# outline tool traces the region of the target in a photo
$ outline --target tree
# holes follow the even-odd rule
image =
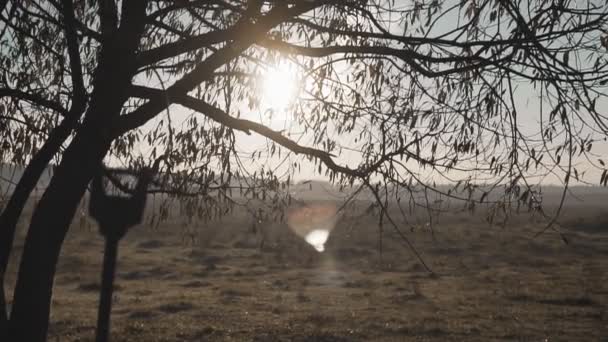
[[[171,162],[172,190],[199,199],[199,206],[209,206],[211,197],[228,199],[232,177],[250,177],[265,185],[258,192],[276,191],[282,179],[278,171],[293,175],[306,160],[335,183],[369,188],[384,220],[400,233],[399,227],[387,210],[388,200],[425,206],[429,191],[464,200],[469,208],[486,201],[502,209],[514,202],[537,208],[540,198],[535,175],[554,175],[566,185],[573,179],[582,180],[583,170],[600,170],[600,184],[608,181],[603,161],[594,154],[593,143],[606,138],[605,98],[608,69],[606,57],[608,6],[604,1],[466,0],[459,1],[329,0],[290,1],[198,0],[95,1],[91,0],[7,0],[0,2],[0,104],[1,160],[27,166],[0,219],[0,275],[4,275],[17,220],[36,182],[53,157],[60,161],[33,215],[23,252],[9,321],[6,314],[4,290],[1,297],[0,329],[14,340],[43,341],[46,336],[56,261],[75,211],[97,167],[106,156],[131,166],[140,166],[164,153]],[[259,92],[262,73],[285,62],[297,69],[299,98],[287,108],[293,129],[275,130],[270,120],[277,110],[265,110]],[[254,150],[251,160],[287,160],[249,175],[237,142],[247,134],[267,138],[267,150]],[[248,113],[262,111],[262,120],[247,118]],[[487,196],[494,189],[503,189],[499,198]],[[188,184],[198,184],[196,193],[187,193]],[[531,98],[534,109],[526,108],[525,98]],[[451,180],[451,190],[437,185]]]

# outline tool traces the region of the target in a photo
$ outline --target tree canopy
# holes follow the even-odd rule
[[[24,298],[49,304],[56,257],[76,207],[100,161],[132,168],[149,165],[161,155],[168,159],[163,174],[172,179],[162,191],[195,198],[200,208],[211,208],[216,201],[230,200],[234,179],[247,179],[250,193],[278,196],[277,190],[296,177],[324,177],[340,185],[367,188],[382,209],[391,201],[424,206],[428,191],[463,199],[470,208],[486,200],[504,208],[505,203],[519,203],[536,209],[542,199],[537,186],[544,181],[568,183],[574,180],[606,185],[608,178],[602,155],[608,130],[606,92],[608,77],[608,6],[605,1],[533,0],[306,0],[205,0],[94,1],[90,0],[0,0],[0,162],[28,166],[0,221],[3,274],[6,266],[16,219],[41,172],[55,157],[57,170],[33,218],[21,267],[10,324],[15,334],[33,342],[46,335],[47,310],[36,314],[30,329],[23,323],[34,308]],[[290,97],[276,107],[272,97]],[[488,196],[495,189],[501,196]],[[46,290],[35,289],[35,281]]]

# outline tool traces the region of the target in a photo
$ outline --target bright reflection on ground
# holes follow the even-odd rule
[[[329,236],[329,231],[321,229],[317,229],[308,233],[305,238],[305,241],[311,245],[319,252],[323,252],[325,249],[324,245],[327,240]]]
[[[302,238],[319,252],[325,252],[325,244],[329,237],[331,232],[335,226],[337,218],[337,207],[332,203],[323,202],[319,203],[311,203],[303,205],[296,205],[288,210],[287,221],[289,228],[295,233]]]
[[[298,84],[297,69],[292,63],[286,62],[281,62],[274,66],[269,67],[263,75],[261,91],[261,105],[264,110],[271,110],[280,116],[284,118],[284,111],[293,103],[296,98],[298,90]]]

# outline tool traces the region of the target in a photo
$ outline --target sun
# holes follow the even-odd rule
[[[292,63],[286,62],[282,62],[270,67],[262,74],[261,95],[261,106],[264,111],[270,110],[279,116],[284,118],[286,110],[295,102],[299,88],[299,83],[296,66]]]

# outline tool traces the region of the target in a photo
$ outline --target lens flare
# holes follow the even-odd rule
[[[311,245],[319,252],[323,252],[325,249],[324,245],[327,240],[329,236],[329,231],[320,229],[316,229],[307,234],[305,238],[305,241]]]
[[[324,252],[326,243],[337,221],[337,209],[335,205],[331,203],[317,203],[315,204],[309,204],[293,207],[288,211],[287,220],[288,225],[292,231],[302,238],[319,252]]]

